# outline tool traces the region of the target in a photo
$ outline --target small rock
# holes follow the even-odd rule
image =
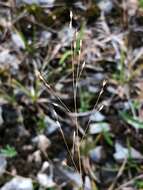
[[[103,157],[103,147],[101,146],[97,146],[97,147],[89,151],[90,158],[95,162],[99,163],[102,159]]]
[[[45,161],[43,164],[41,169],[37,176],[37,179],[39,183],[41,186],[42,187],[46,188],[50,188],[55,186],[55,182],[53,180],[53,168],[52,164],[51,166],[49,162]]]
[[[10,181],[5,184],[1,189],[2,190],[33,190],[32,180],[30,178],[18,177],[19,176],[15,177]]]
[[[10,53],[10,50],[6,49],[1,52],[0,53],[0,68],[5,68],[3,69],[8,68],[12,69],[17,70],[19,66],[18,66],[20,62],[20,59],[19,61],[15,55]]]
[[[63,84],[59,83],[58,82],[55,86],[55,89],[59,91],[62,90],[63,86]]]
[[[40,185],[45,188],[50,188],[55,186],[55,184],[52,177],[47,175],[43,173],[39,173],[37,176],[37,179]]]
[[[87,9],[87,8],[84,4],[83,2],[79,1],[78,1],[74,3],[74,6],[79,9],[83,11],[86,11]]]
[[[32,4],[43,5],[47,5],[52,6],[54,4],[55,0],[16,0],[16,3],[19,5],[23,4],[23,3],[31,5]]]
[[[25,45],[24,41],[18,32],[14,33],[13,33],[11,37],[12,37],[12,40],[15,45],[20,49],[25,49]]]
[[[65,26],[59,33],[59,39],[60,39],[62,44],[64,45],[62,46],[68,47],[66,46],[70,46],[70,45],[73,40],[75,33],[75,29],[73,28],[69,28],[69,26]]]
[[[107,89],[107,91],[113,94],[117,94],[117,90],[116,87],[110,86],[108,86]]]
[[[106,132],[110,131],[110,125],[108,123],[102,122],[100,123],[91,123],[89,127],[89,133],[92,134],[97,134],[101,133],[105,131]]]
[[[49,162],[45,161],[43,164],[40,172],[44,173],[50,166]]]
[[[42,163],[41,152],[42,151],[38,150],[36,151],[31,155],[28,156],[28,162],[33,162],[33,161],[38,164],[41,164]]]
[[[95,80],[100,82],[100,81],[104,80],[105,76],[106,75],[100,72],[93,75],[93,76]]]
[[[63,170],[63,173],[68,177],[71,182],[79,187],[79,188],[82,187],[83,183],[82,178],[80,174],[76,172],[66,171],[68,170]]]
[[[55,132],[58,128],[59,127],[57,123],[49,117],[47,115],[44,120],[46,127],[46,132],[45,130],[46,135],[50,135]]]
[[[113,4],[111,0],[100,0],[98,4],[97,2],[97,4],[101,11],[103,11],[105,13],[110,13],[113,7]]]
[[[4,173],[7,166],[7,162],[5,157],[1,155],[0,156],[0,175],[1,177]]]
[[[99,87],[91,85],[88,86],[88,91],[91,93],[99,93],[100,90]]]
[[[131,156],[132,159],[141,160],[143,160],[143,155],[135,149],[131,147],[130,146],[130,150],[127,148],[123,147],[120,143],[116,142],[115,145],[115,149],[116,151],[113,156],[114,156],[114,158],[117,162],[121,162],[125,159]]]
[[[49,6],[54,4],[55,0],[40,0],[38,1],[40,5],[41,4],[49,5]]]
[[[84,190],[91,190],[92,188],[91,181],[89,177],[87,176],[85,177]]]
[[[51,32],[46,31],[42,31],[40,37],[39,41],[42,45],[43,46],[47,46],[52,35]]]
[[[105,116],[98,111],[94,112],[96,113],[91,114],[90,119],[89,120],[93,122],[100,122],[104,120],[105,118]]]
[[[45,135],[41,134],[37,136],[33,139],[32,140],[33,143],[37,144],[38,148],[44,153],[46,153],[47,148],[49,147],[51,143],[50,142],[50,141]]]

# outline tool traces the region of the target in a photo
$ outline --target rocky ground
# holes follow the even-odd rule
[[[0,0],[0,7],[0,190],[102,190],[143,190],[143,65],[143,0],[85,0],[81,1],[47,0]]]

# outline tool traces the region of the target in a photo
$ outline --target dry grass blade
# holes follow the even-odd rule
[[[71,113],[71,111],[69,109],[63,102],[60,98],[61,97],[57,96],[57,94],[55,92],[47,82],[39,71],[36,71],[36,73],[38,77],[43,83],[45,86],[50,92],[50,93],[56,97],[62,105],[67,111],[67,112]]]
[[[140,175],[136,177],[135,177],[129,181],[119,186],[116,190],[122,190],[122,189],[131,185],[133,185],[136,180],[142,180],[143,178],[143,174]]]
[[[79,66],[80,62],[81,48],[81,41],[80,44],[80,48],[78,53],[77,50],[77,41],[78,33],[76,30],[75,35],[75,40],[73,45],[71,44],[72,59],[72,63],[73,77],[72,75],[73,79],[73,85],[74,101],[74,109],[76,114],[77,112],[77,99],[76,101],[77,93],[77,82],[79,74]],[[82,173],[81,170],[81,165],[80,150],[79,143],[75,143],[77,144],[75,146],[77,147],[78,157],[78,161],[80,174]],[[75,72],[75,68],[74,63],[77,52],[78,54],[78,64],[76,74]],[[79,137],[78,132],[79,130],[77,117],[75,118],[76,128],[76,134],[78,140],[78,135]],[[70,13],[70,22],[69,27],[72,28],[72,26],[73,14],[71,10]],[[76,80],[75,78],[76,76]]]
[[[114,190],[115,184],[116,186],[117,181],[122,174],[125,168],[127,162],[127,158],[125,158],[120,168],[116,177],[113,182],[108,189],[109,190]]]
[[[99,102],[101,96],[104,91],[104,88],[107,82],[107,81],[104,80],[103,83],[102,88],[99,94],[96,102],[92,110],[93,113],[95,111],[93,110],[101,111],[103,109],[104,105],[101,105],[97,110],[97,106]],[[80,142],[80,146],[81,145],[86,135],[87,131],[89,127],[90,121],[90,119],[89,119],[86,127],[84,131],[85,132]]]
[[[68,145],[63,131],[59,121],[58,118],[58,116],[55,110],[54,109],[54,113],[56,120],[56,122],[58,126],[60,131],[65,144],[68,152],[73,165],[75,168],[78,173],[78,170],[74,160],[71,152]]]

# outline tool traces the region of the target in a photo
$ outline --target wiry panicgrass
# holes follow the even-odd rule
[[[48,90],[52,96],[53,95],[58,100],[62,107],[65,112],[69,114],[69,116],[72,116],[71,118],[76,127],[73,133],[73,144],[71,150],[66,139],[66,137],[63,131],[60,123],[58,117],[58,115],[54,109],[54,115],[61,134],[67,150],[73,165],[76,171],[82,176],[81,146],[89,128],[90,120],[89,118],[86,128],[83,131],[82,137],[80,139],[79,134],[80,126],[78,120],[78,111],[81,109],[78,109],[77,104],[77,99],[78,93],[83,92],[79,89],[80,87],[79,83],[86,64],[86,62],[85,61],[81,63],[82,42],[83,41],[84,33],[84,29],[85,25],[83,24],[81,27],[80,31],[75,31],[75,36],[74,41],[71,45],[71,50],[69,50],[61,59],[59,64],[63,64],[70,55],[72,62],[72,77],[73,93],[74,109],[74,113],[70,110],[61,99],[49,84],[44,77],[39,71],[35,71],[37,76],[42,82]],[[102,87],[100,92],[94,105],[92,111],[91,109],[91,114],[97,112],[95,111],[100,111],[103,109],[103,105],[98,106],[101,97],[104,91],[104,88],[106,84],[106,81],[103,81]],[[69,26],[72,30],[73,15],[72,11],[70,11],[70,21]],[[74,160],[74,155],[77,154],[78,160],[78,166],[76,160]],[[74,114],[74,117],[72,115]]]

